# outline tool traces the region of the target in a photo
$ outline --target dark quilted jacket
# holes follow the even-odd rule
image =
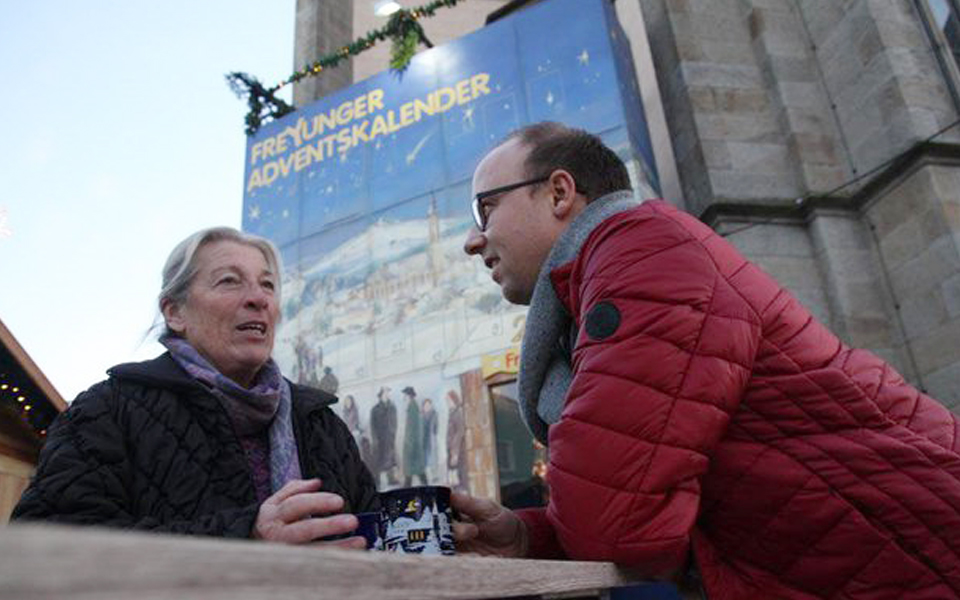
[[[35,476],[13,513],[13,519],[33,519],[214,536],[249,537],[259,508],[248,463],[228,417],[215,397],[178,367],[167,353],[151,361],[119,365],[109,371],[110,378],[81,394],[51,427]],[[292,416],[303,478],[320,477],[324,491],[336,492],[345,499],[344,513],[370,511],[377,502],[374,481],[361,461],[351,434],[328,406],[337,399],[321,391],[292,384]]]
[[[560,421],[549,429],[551,501],[546,511],[524,513],[535,554],[618,562],[661,574],[681,567],[692,549],[711,600],[740,598],[945,599],[960,597],[960,442],[956,415],[909,385],[887,364],[869,352],[848,348],[779,285],[704,224],[662,202],[649,202],[605,220],[592,231],[576,259],[552,271],[553,287],[580,329],[572,358],[574,374]],[[615,305],[623,319],[612,336],[594,339],[585,323],[592,307],[601,301]]]

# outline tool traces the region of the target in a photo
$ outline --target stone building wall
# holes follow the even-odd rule
[[[850,345],[871,349],[890,361],[905,377],[955,409],[960,408],[960,323],[957,304],[960,268],[957,186],[960,163],[955,159],[958,136],[953,128],[930,143],[923,142],[955,121],[959,115],[913,0],[682,0],[624,0],[641,4],[686,208],[722,232],[749,257],[787,286],[812,312]]]

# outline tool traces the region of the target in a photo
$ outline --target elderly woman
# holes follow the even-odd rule
[[[361,460],[349,430],[329,407],[337,398],[320,391],[296,385],[284,379],[271,357],[280,303],[280,258],[271,242],[224,227],[196,232],[174,248],[164,268],[159,305],[166,327],[159,340],[169,351],[152,361],[119,365],[108,371],[109,378],[81,394],[50,430],[35,476],[12,517],[147,530],[301,543],[337,536],[341,545],[363,548],[363,537],[345,537],[358,526],[353,514],[373,509],[377,501],[374,481]]]

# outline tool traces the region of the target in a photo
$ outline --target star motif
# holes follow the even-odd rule
[[[285,218],[289,218],[290,212],[289,214],[289,210],[285,209],[282,212],[282,218],[287,219]]]
[[[548,91],[548,93],[546,97],[546,100],[547,104],[552,106],[555,100],[555,98],[552,93],[552,91]]]
[[[259,205],[253,205],[250,209],[249,214],[249,218],[254,221],[260,219],[261,210]]]
[[[328,194],[332,193],[334,191],[334,187],[332,185],[328,185],[325,191]]]
[[[584,49],[577,58],[580,63],[584,65],[588,65],[590,58],[588,51]]]
[[[463,112],[463,120],[467,122],[471,125],[473,125],[473,121],[474,107],[469,105]]]

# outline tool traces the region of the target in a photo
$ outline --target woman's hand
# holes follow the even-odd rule
[[[358,528],[357,518],[351,514],[336,514],[343,508],[344,502],[340,496],[327,492],[318,492],[322,482],[318,479],[290,481],[261,504],[251,535],[255,539],[294,544],[310,543],[329,536],[349,534]],[[354,536],[348,538],[327,542],[341,547],[365,549],[364,537]]]
[[[526,556],[528,545],[526,526],[514,512],[489,499],[477,498],[455,491],[451,497],[451,502],[463,521],[453,523],[453,529],[457,552],[463,552],[511,558],[522,558]]]

